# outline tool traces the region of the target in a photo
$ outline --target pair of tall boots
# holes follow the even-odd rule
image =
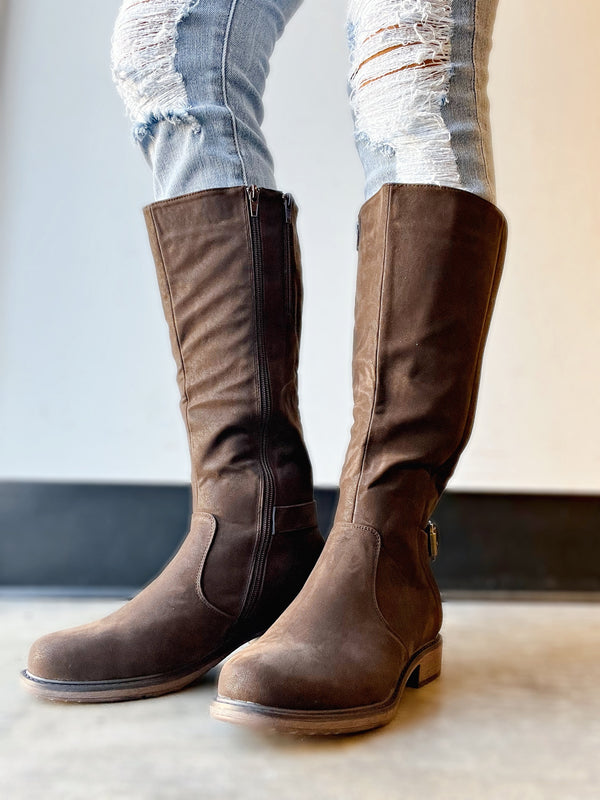
[[[43,637],[33,644],[23,678],[30,691],[47,699],[88,702],[135,699],[175,691],[191,683],[244,642],[264,634],[225,663],[211,712],[219,719],[299,733],[346,733],[383,725],[393,717],[405,685],[420,686],[440,675],[442,602],[429,563],[437,550],[437,529],[428,521],[467,441],[472,427],[483,351],[504,259],[507,222],[494,205],[467,191],[427,185],[387,184],[361,208],[353,364],[354,422],[340,485],[340,498],[333,529],[324,547],[318,530],[310,464],[302,437],[297,400],[297,372],[302,296],[295,204],[289,195],[254,187],[210,190],[156,203],[145,210],[178,376],[192,460],[193,510],[190,531],[178,552],[156,580],[117,612],[98,622]]]

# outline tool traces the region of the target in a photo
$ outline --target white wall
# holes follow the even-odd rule
[[[127,119],[109,76],[109,40],[118,0],[9,0],[2,65],[0,180],[0,478],[172,482],[188,480],[188,462],[168,340],[140,209],[152,199],[149,171],[129,139]],[[578,5],[576,35],[563,0],[501,0],[490,71],[499,204],[510,219],[511,235],[505,277],[490,338],[476,430],[452,484],[457,488],[586,492],[600,490],[600,433],[597,420],[600,283],[598,221],[598,62],[594,36],[600,25],[600,7],[592,0]],[[351,421],[350,358],[355,259],[355,216],[361,202],[362,172],[354,150],[346,92],[345,0],[305,0],[275,54],[267,97],[266,131],[274,151],[281,188],[292,191],[300,204],[306,290],[301,386],[304,420],[318,485],[336,485]]]
[[[498,186],[498,201],[510,220],[510,241],[497,314],[491,332],[476,430],[468,453],[455,475],[455,485],[598,493],[600,489],[600,376],[598,368],[600,347],[600,151],[600,109],[596,101],[600,74],[596,33],[600,25],[600,4],[595,0],[581,0],[574,8],[561,0],[500,0],[492,54],[490,91]]]

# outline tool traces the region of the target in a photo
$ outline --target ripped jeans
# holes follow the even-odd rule
[[[262,131],[264,90],[273,48],[303,0],[125,0],[118,14],[112,41],[113,76],[133,123],[134,135],[152,169],[156,200],[205,189],[253,184],[276,189],[272,158]],[[357,148],[365,173],[365,199],[372,197],[384,183],[424,183],[461,188],[496,202],[487,92],[488,62],[497,0],[349,0],[347,23],[350,62],[348,86]]]

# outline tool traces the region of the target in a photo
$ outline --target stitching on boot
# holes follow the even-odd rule
[[[196,132],[200,129],[198,122],[189,112],[189,101],[183,76],[176,69],[178,26],[191,12],[200,0],[126,0],[119,10],[111,42],[111,54],[113,79],[124,102],[134,126],[133,133],[137,140],[142,141],[151,131],[153,125],[160,121],[165,120],[175,124],[186,121]]]
[[[380,350],[384,284],[387,265],[387,250],[389,239],[388,235],[390,215],[391,193],[388,186],[387,193],[384,238],[384,250],[382,259],[380,280],[377,325],[373,359],[375,366],[375,375],[373,383],[368,425],[364,434],[363,453],[358,476],[356,480],[351,522],[355,519],[359,498],[359,494],[367,459],[370,437],[374,419],[379,385],[379,364]]]
[[[379,605],[377,598],[377,575],[382,544],[381,534],[372,528],[370,529],[364,528],[375,540],[375,549],[372,560],[371,579],[371,598],[377,615],[386,629],[392,636],[396,642],[400,644],[404,651],[406,658],[409,659],[409,651],[404,642],[397,632],[394,631],[392,627],[383,614]]]
[[[350,53],[350,101],[355,121],[356,136],[396,160],[397,182],[439,184],[461,187],[460,178],[448,131],[440,110],[447,101],[451,73],[452,0],[350,0],[347,24]]]
[[[222,610],[209,601],[203,590],[202,583],[203,572],[207,556],[214,539],[217,528],[217,521],[215,517],[208,512],[195,512],[193,517],[201,517],[209,522],[210,533],[205,542],[201,556],[200,565],[197,571],[195,585],[196,589],[196,593],[200,601],[204,603],[209,609],[230,620],[235,620],[236,616]]]
[[[168,293],[169,309],[171,317],[171,323],[176,339],[183,384],[183,404],[187,431],[191,430],[189,419],[189,400],[187,375],[185,361],[183,357],[181,337],[175,312],[175,304],[172,289],[167,270],[161,239],[159,235],[157,219],[155,213],[156,207],[151,205],[147,207],[148,213],[152,223],[150,230],[160,257],[160,268],[166,289]],[[196,488],[193,484],[192,489],[193,496],[196,497]]]

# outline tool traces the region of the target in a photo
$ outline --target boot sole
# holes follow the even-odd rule
[[[21,683],[28,692],[41,699],[58,702],[85,703],[103,703],[127,701],[155,697],[178,691],[194,683],[220,662],[248,640],[244,639],[230,644],[212,657],[209,661],[169,672],[152,675],[121,679],[114,679],[103,681],[62,681],[45,679],[31,674],[26,668],[20,675]],[[261,634],[253,634],[251,638],[255,638]]]
[[[396,715],[405,686],[419,688],[436,679],[441,674],[442,637],[438,635],[436,639],[415,653],[403,671],[391,698],[383,703],[347,709],[315,711],[277,708],[245,701],[232,700],[219,695],[210,707],[211,716],[215,719],[242,725],[261,731],[301,735],[332,735],[349,734],[368,730],[388,724]]]

